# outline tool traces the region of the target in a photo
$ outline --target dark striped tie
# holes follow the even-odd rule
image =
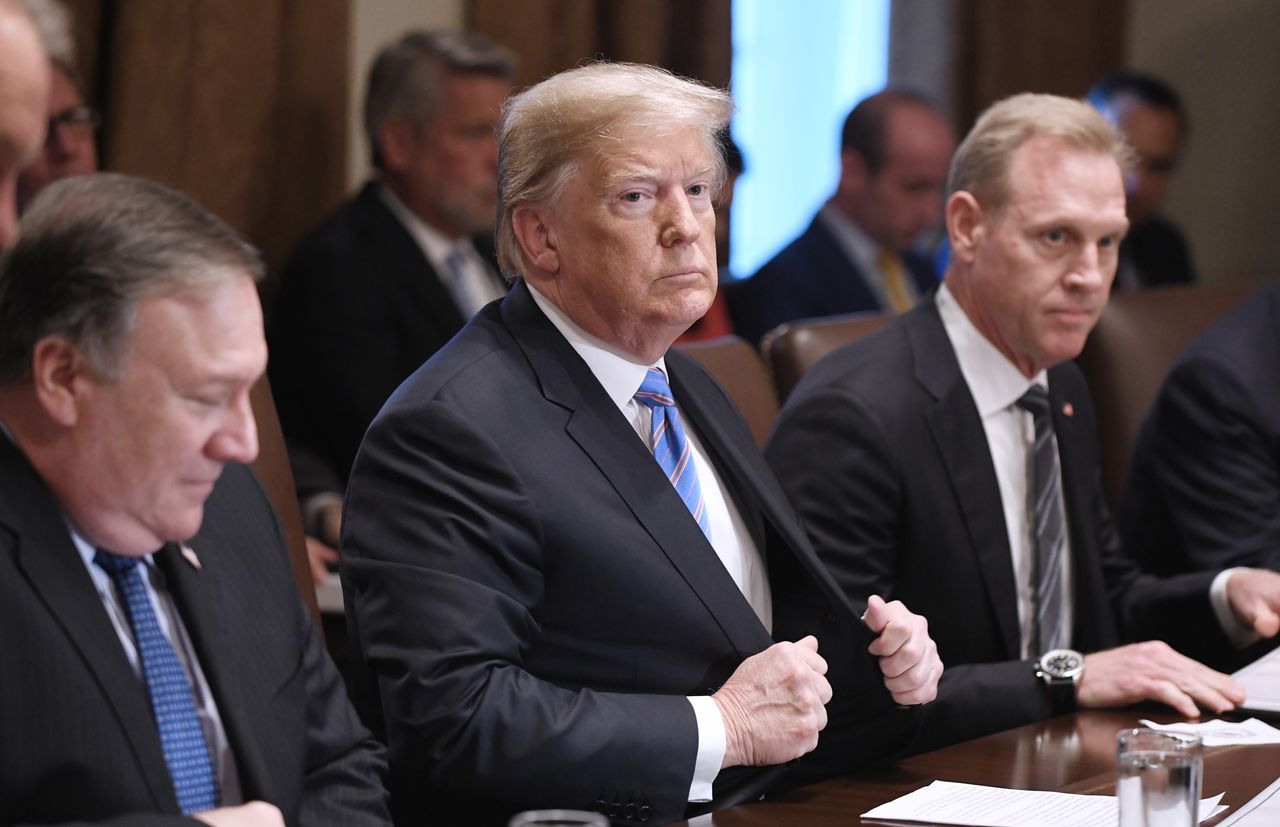
[[[651,436],[648,443],[651,451],[707,537],[711,540],[711,529],[691,448],[682,428],[681,420],[665,375],[656,368],[650,368],[640,388],[635,394],[635,399],[652,410]]]
[[[1066,550],[1066,524],[1062,506],[1060,468],[1053,436],[1054,432],[1047,390],[1039,385],[1033,385],[1015,404],[1032,414],[1035,427],[1035,443],[1030,466],[1034,483],[1028,489],[1029,517],[1033,520],[1035,597],[1036,604],[1035,631],[1040,653],[1069,645],[1069,631],[1065,626],[1065,581],[1063,576]]]
[[[193,692],[185,671],[171,643],[162,631],[143,582],[144,573],[139,558],[120,556],[98,549],[94,562],[110,575],[124,602],[133,631],[142,672],[150,696],[165,761],[170,773],[178,803],[185,815],[215,808],[218,804],[219,791],[210,756],[197,713]]]

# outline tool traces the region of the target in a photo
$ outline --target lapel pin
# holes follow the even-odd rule
[[[184,543],[180,543],[180,550],[183,557],[195,570],[202,570],[202,565],[195,551],[189,546]]]
[[[1062,412],[1064,416],[1068,417],[1072,417],[1074,414],[1074,408],[1072,404],[1068,402],[1063,404],[1062,408]]]

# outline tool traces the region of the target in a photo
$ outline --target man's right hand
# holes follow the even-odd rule
[[[1198,705],[1217,713],[1228,711],[1244,701],[1245,690],[1231,678],[1177,652],[1161,641],[1148,641],[1086,655],[1084,672],[1077,690],[1077,702],[1082,707],[1116,707],[1151,700],[1167,704],[1186,717],[1196,718],[1200,713]]]
[[[254,801],[242,805],[215,809],[194,814],[192,817],[213,827],[284,827],[285,823],[282,814],[274,805],[260,801]]]
[[[745,660],[722,687],[712,697],[718,707],[725,725],[726,747],[722,768],[736,765],[763,766],[784,763],[810,752],[817,744],[818,734],[827,724],[825,705],[833,694],[825,675],[828,664],[819,656],[817,638],[809,636],[794,643],[783,642]]]

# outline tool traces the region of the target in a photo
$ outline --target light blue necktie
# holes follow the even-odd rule
[[[144,571],[138,558],[119,556],[99,549],[95,555],[95,563],[110,575],[125,604],[134,635],[142,671],[150,696],[166,764],[169,770],[178,803],[185,815],[215,808],[219,799],[218,785],[197,712],[193,692],[184,669],[173,647],[160,627],[143,581]]]
[[[690,446],[683,431],[681,420],[665,375],[656,368],[650,368],[640,388],[634,395],[637,400],[652,410],[651,436],[648,443],[651,451],[708,539],[711,540],[711,528]]]

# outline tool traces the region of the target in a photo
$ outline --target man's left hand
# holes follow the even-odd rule
[[[1274,637],[1280,630],[1280,574],[1269,570],[1248,568],[1234,571],[1227,581],[1226,592],[1231,608],[1240,622],[1264,638]]]
[[[925,703],[936,698],[938,683],[943,671],[943,665],[938,655],[936,644],[928,634],[927,620],[922,616],[912,613],[899,601],[887,602],[873,594],[868,601],[868,608],[862,620],[878,637],[868,648],[869,652],[878,657],[886,685],[897,704],[908,705]]]

